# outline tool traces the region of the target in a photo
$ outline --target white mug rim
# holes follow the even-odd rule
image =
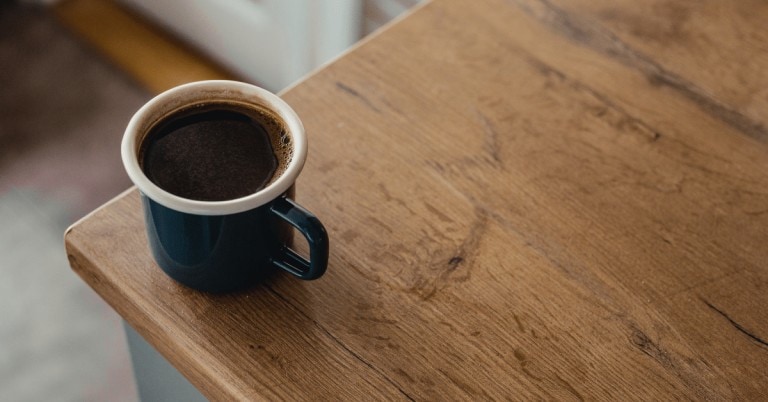
[[[236,81],[218,80],[211,80],[187,83],[170,89],[156,96],[146,103],[134,114],[125,130],[121,145],[121,155],[124,166],[129,177],[143,195],[168,208],[186,213],[201,215],[225,215],[238,213],[254,209],[266,204],[287,192],[294,183],[302,169],[307,156],[307,141],[303,125],[297,114],[288,104],[275,94],[254,85]],[[254,193],[240,198],[221,201],[202,201],[185,198],[172,194],[153,183],[142,171],[138,158],[138,143],[144,136],[144,130],[151,127],[163,117],[182,107],[209,101],[229,101],[243,103],[266,108],[274,113],[284,122],[294,148],[292,158],[281,175],[266,187]]]

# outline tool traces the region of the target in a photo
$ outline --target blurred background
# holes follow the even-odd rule
[[[63,231],[73,222],[131,186],[119,159],[119,145],[123,130],[132,114],[155,94],[182,83],[205,79],[234,79],[255,83],[277,93],[415,5],[419,0],[32,0],[20,1],[0,0],[0,401],[137,401],[138,395],[121,319],[69,269],[63,246]]]

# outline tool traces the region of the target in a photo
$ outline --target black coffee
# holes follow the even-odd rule
[[[152,182],[170,193],[185,198],[204,201],[232,200],[252,194],[265,187],[287,162],[285,149],[274,149],[285,147],[287,140],[281,125],[266,113],[235,105],[214,104],[193,107],[174,114],[152,129],[143,142],[139,157],[145,174]]]

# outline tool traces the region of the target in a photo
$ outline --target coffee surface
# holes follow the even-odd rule
[[[178,117],[172,117],[152,130],[144,141],[141,153],[142,168],[146,176],[154,183],[170,193],[185,198],[204,201],[219,201],[239,198],[252,194],[265,187],[270,181],[278,168],[279,162],[275,155],[269,130],[274,128],[264,126],[246,112],[219,107],[183,113]]]

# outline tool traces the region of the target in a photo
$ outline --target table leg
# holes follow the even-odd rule
[[[161,355],[134,330],[127,322],[123,321],[137,385],[140,400],[145,402],[160,401],[186,401],[191,402],[208,400]]]

